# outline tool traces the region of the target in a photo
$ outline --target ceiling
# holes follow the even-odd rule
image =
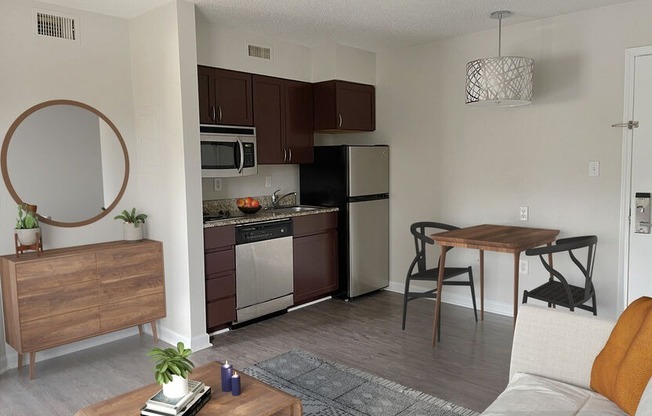
[[[409,46],[497,27],[497,22],[488,17],[491,12],[497,10],[510,10],[514,15],[503,22],[503,26],[631,1],[627,0],[189,0],[196,4],[198,14],[214,23],[255,32],[310,47],[335,42],[370,50]],[[125,18],[133,18],[171,0],[41,0],[41,2]]]

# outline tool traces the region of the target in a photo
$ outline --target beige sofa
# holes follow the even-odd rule
[[[593,361],[608,339],[615,322],[594,317],[588,314],[525,304],[520,308],[515,331],[513,343],[508,386],[488,408],[483,412],[481,416],[518,415],[564,416],[569,415],[595,416],[610,415],[626,415],[617,405],[590,388],[590,380]],[[637,409],[636,416],[652,416],[652,382],[649,382]]]

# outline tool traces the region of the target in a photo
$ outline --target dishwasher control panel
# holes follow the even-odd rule
[[[285,237],[292,236],[292,221],[287,219],[283,220],[272,221],[257,223],[251,223],[239,226],[236,226],[235,232],[236,244],[237,245]]]

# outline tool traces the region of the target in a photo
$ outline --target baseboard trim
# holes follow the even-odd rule
[[[159,338],[163,341],[171,345],[175,345],[179,342],[183,342],[185,346],[191,349],[195,352],[212,347],[209,335],[205,333],[189,338],[165,327],[159,327]]]
[[[133,327],[83,340],[68,344],[36,352],[36,362],[39,362],[76,352],[101,345],[138,334],[138,327]],[[18,353],[9,346],[6,356],[0,358],[0,365],[3,364],[2,359],[4,359],[4,364],[7,370],[17,368]]]
[[[512,317],[513,315],[513,305],[485,299],[485,312]],[[444,297],[443,303],[451,304],[468,308],[473,308],[471,297],[468,295],[464,295],[453,293],[447,293]],[[389,285],[385,290],[391,291],[397,293],[403,294],[405,285],[402,283],[390,281]],[[411,285],[412,289],[425,291],[431,289],[430,287],[416,285]],[[480,307],[480,302],[478,290],[476,290],[477,304],[478,310]]]
[[[1,374],[9,370],[8,364],[7,357],[5,354],[4,356],[0,356],[0,374]]]

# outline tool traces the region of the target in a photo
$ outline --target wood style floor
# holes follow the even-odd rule
[[[193,354],[193,361],[199,365],[215,360],[232,362],[236,368],[243,368],[292,349],[302,349],[331,360],[346,364],[478,411],[484,410],[506,386],[512,337],[512,318],[485,313],[485,320],[476,324],[472,310],[447,304],[442,305],[442,342],[434,350],[430,345],[434,303],[425,299],[410,302],[406,330],[401,330],[402,295],[390,292],[381,292],[350,302],[330,300],[216,336],[213,340],[214,347]],[[81,408],[152,382],[152,365],[146,354],[155,344],[150,336],[137,335],[104,345],[37,363],[37,378],[29,382],[26,369],[21,373],[14,369],[0,375],[0,414],[13,416],[32,415],[71,415]]]

